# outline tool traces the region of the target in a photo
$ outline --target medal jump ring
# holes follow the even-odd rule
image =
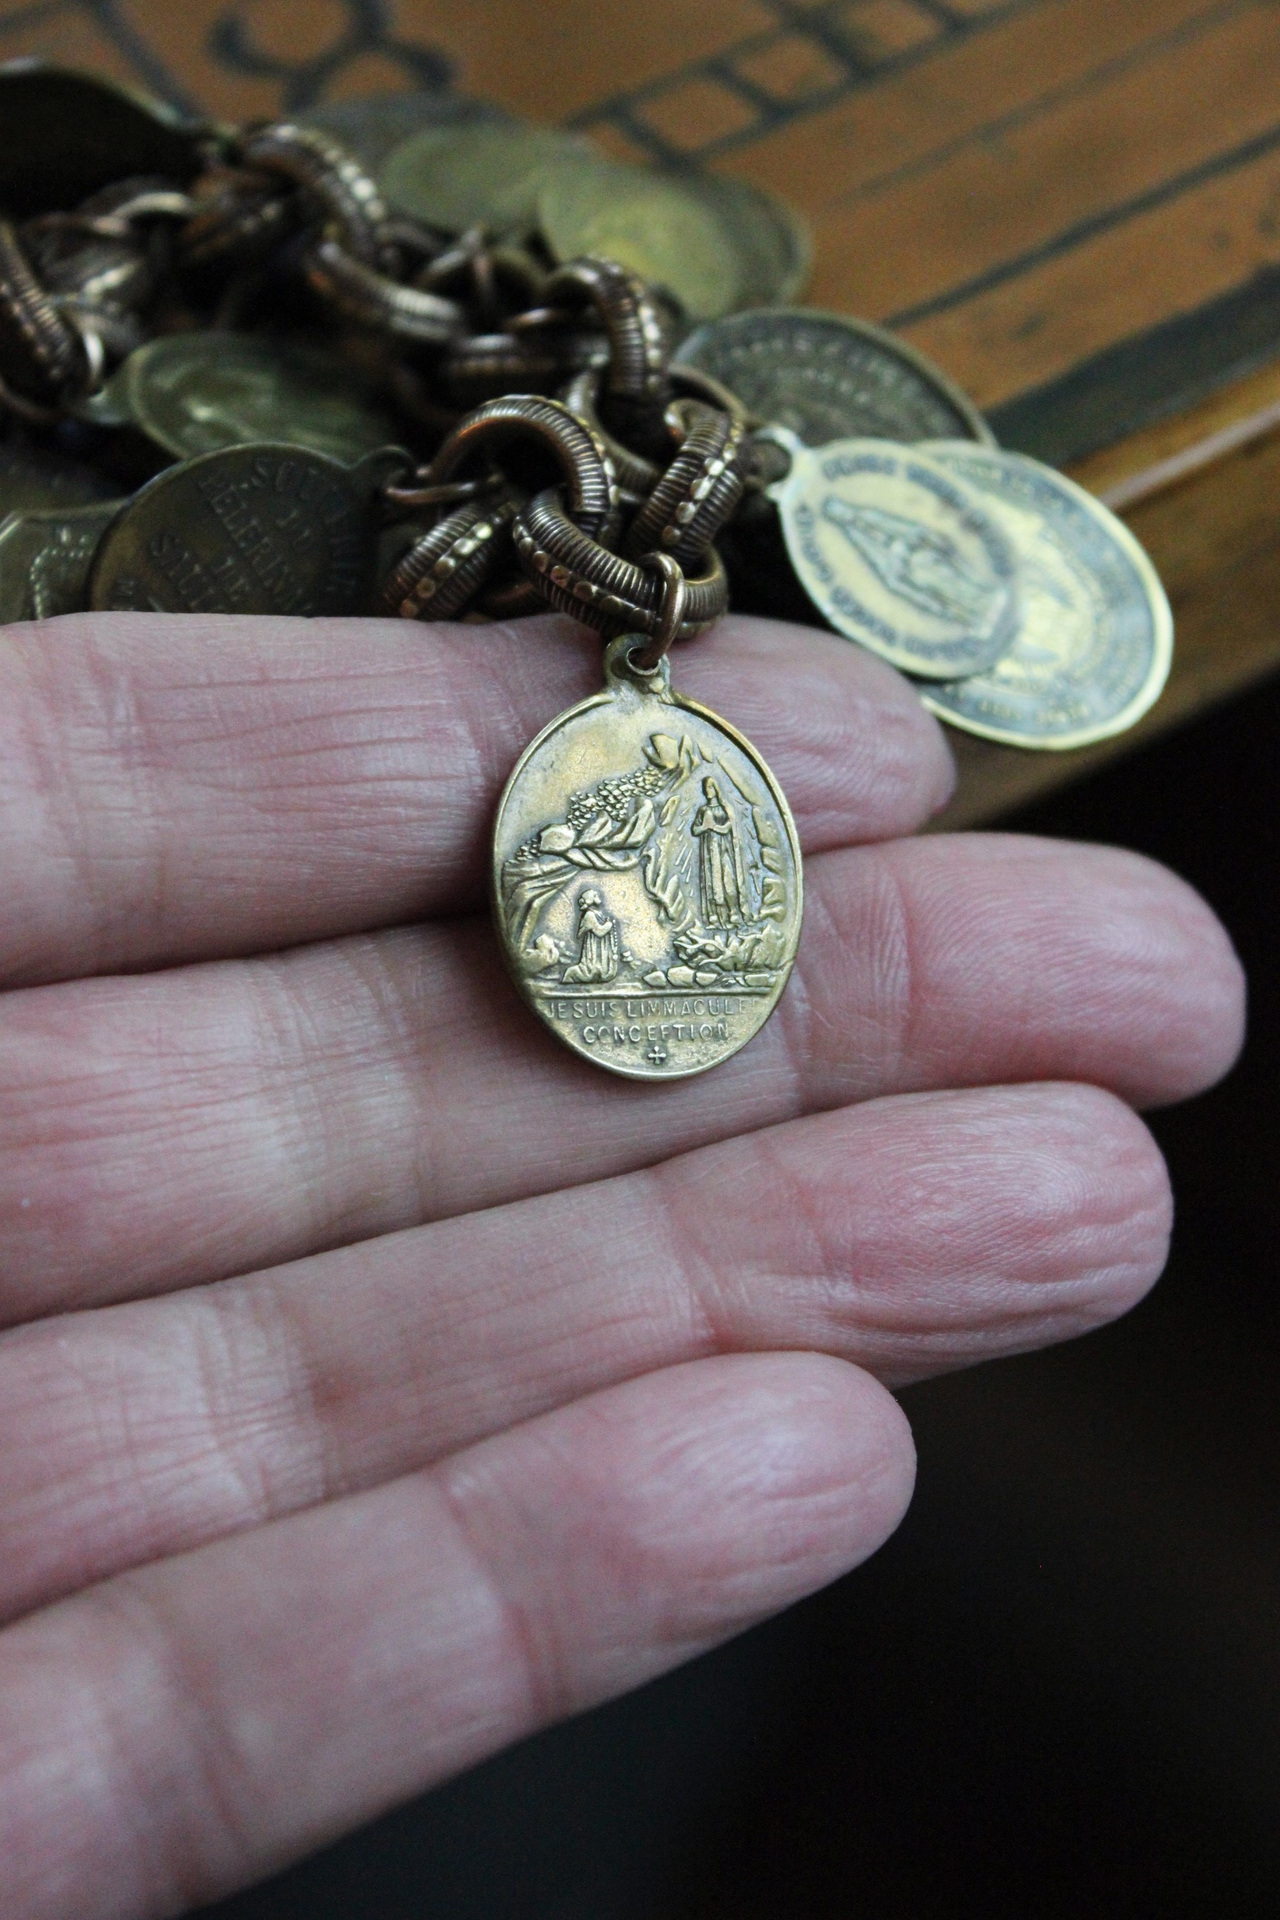
[[[409,512],[436,506],[453,506],[494,491],[501,483],[496,475],[481,478],[451,481],[435,485],[407,486],[396,481],[388,481],[382,488],[382,500],[389,507],[397,511]],[[426,469],[418,469],[424,476]]]
[[[670,383],[677,393],[699,400],[729,415],[748,429],[756,423],[745,404],[729,387],[700,369],[674,361],[669,368]]]
[[[663,596],[656,629],[648,646],[630,653],[628,658],[631,669],[644,673],[655,672],[684,625],[689,598],[688,583],[682,567],[669,553],[653,552],[642,557],[639,563],[644,569],[660,573],[663,583]]]

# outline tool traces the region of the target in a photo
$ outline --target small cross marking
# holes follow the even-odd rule
[[[657,1066],[664,1065],[668,1058],[668,1052],[660,1043],[656,1043],[650,1048],[645,1057],[649,1062]]]

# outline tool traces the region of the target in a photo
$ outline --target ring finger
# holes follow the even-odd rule
[[[476,1438],[630,1376],[732,1349],[819,1348],[856,1361],[892,1382],[1074,1335],[1126,1308],[1156,1278],[1164,1259],[1170,1208],[1163,1164],[1143,1125],[1115,1098],[1090,1088],[1034,1086],[893,1098],[740,1137],[646,1171],[438,1224],[249,1277],[152,1301],[42,1322],[0,1338],[0,1610],[14,1612],[127,1565],[159,1557],[410,1470]]]

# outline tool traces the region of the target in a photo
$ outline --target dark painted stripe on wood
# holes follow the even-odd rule
[[[810,14],[805,7],[773,5],[783,24],[778,33],[765,33],[727,46],[711,58],[687,62],[641,87],[609,96],[570,116],[563,124],[570,129],[589,133],[593,128],[609,124],[662,164],[704,163],[745,149],[782,127],[820,113],[911,68],[953,52],[958,44],[989,32],[1045,4],[1047,0],[1013,0],[980,16],[968,16],[928,0],[912,0],[912,4],[938,21],[940,37],[883,60],[864,61],[819,14]],[[730,88],[754,106],[758,117],[753,124],[695,146],[675,145],[643,118],[643,107],[686,82],[708,78]],[[745,81],[733,65],[738,59],[765,50],[790,34],[812,40],[847,70],[839,82],[795,102],[779,99]]]
[[[1239,170],[1280,148],[1280,124],[1236,147],[1219,154],[1112,207],[1094,214],[1030,249],[922,302],[890,315],[885,324],[900,329],[963,306],[972,299],[1022,277],[1053,260],[1143,214],[1170,203],[1201,186]]]
[[[1013,109],[977,124],[940,146],[868,178],[841,199],[842,207],[873,199],[896,185],[939,171],[959,155],[1035,124],[1063,105],[1095,95],[1117,77],[1141,71],[1165,53],[1198,39],[1255,8],[1258,0],[1215,0],[1215,4],[1170,28],[1046,91]]]
[[[1152,422],[1181,411],[1210,392],[1280,355],[1280,267],[1271,267],[1231,293],[1110,348],[1073,368],[1059,379],[1004,403],[989,414],[993,429],[1003,444],[1060,466],[1111,445]]]

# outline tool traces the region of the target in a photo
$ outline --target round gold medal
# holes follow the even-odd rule
[[[798,946],[802,908],[801,855],[789,808],[767,766],[746,740],[716,714],[672,692],[666,659],[649,673],[628,664],[643,639],[628,634],[606,649],[604,691],[560,715],[525,750],[502,795],[495,828],[493,866],[494,911],[508,966],[523,997],[561,1042],[601,1066],[632,1079],[671,1080],[710,1069],[738,1051],[762,1028],[785,989]]]

